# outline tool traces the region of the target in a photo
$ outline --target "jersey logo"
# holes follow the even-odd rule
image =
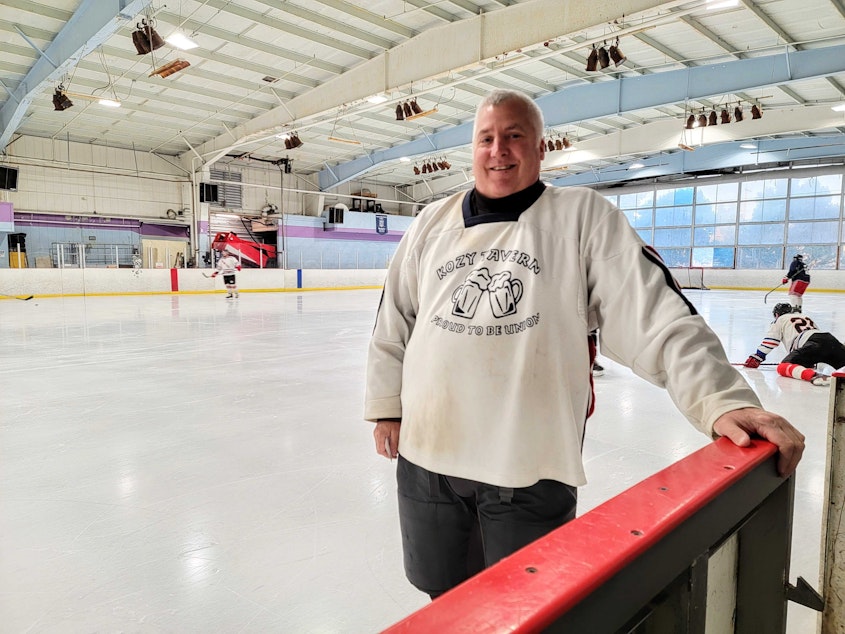
[[[510,271],[505,271],[491,275],[486,266],[471,271],[452,294],[452,315],[467,319],[472,319],[486,294],[492,315],[496,318],[503,318],[517,314],[517,306],[523,295],[523,282],[517,278],[513,278]]]

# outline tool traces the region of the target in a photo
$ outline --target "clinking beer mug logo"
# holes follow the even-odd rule
[[[481,268],[473,271],[466,277],[464,282],[456,288],[452,295],[453,306],[452,313],[453,315],[470,319],[474,316],[478,305],[482,297],[487,290],[491,278],[487,268]]]
[[[522,282],[518,279],[512,279],[510,271],[504,271],[493,276],[488,286],[489,299],[493,315],[497,318],[505,317],[517,313],[517,305],[522,296],[523,290]]]
[[[487,293],[493,315],[497,318],[513,315],[517,312],[517,305],[522,296],[523,286],[520,280],[511,278],[511,272],[505,271],[491,276],[488,268],[484,267],[473,271],[467,276],[462,284],[456,288],[452,295],[453,308],[452,315],[468,319],[472,319],[484,294]]]

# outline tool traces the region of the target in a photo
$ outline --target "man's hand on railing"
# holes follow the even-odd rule
[[[738,446],[749,447],[751,435],[756,435],[776,445],[779,451],[778,470],[781,476],[787,477],[794,472],[803,453],[805,436],[785,419],[780,416],[758,408],[742,408],[725,413],[717,419],[713,426],[714,433],[728,438]]]

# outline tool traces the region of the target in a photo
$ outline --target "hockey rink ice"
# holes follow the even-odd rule
[[[228,301],[221,295],[82,297],[0,301],[0,629],[5,633],[81,632],[368,633],[387,627],[429,601],[404,579],[395,496],[394,464],[375,454],[370,424],[361,420],[366,349],[380,295],[378,289],[276,293],[241,292],[239,301]],[[607,374],[596,379],[597,408],[588,424],[584,452],[589,484],[580,489],[579,515],[709,442],[676,411],[665,393],[599,353]],[[789,418],[807,437],[807,449],[797,474],[790,582],[801,576],[817,589],[829,389],[777,376],[773,365],[742,371],[768,408]],[[731,361],[741,362],[756,349],[771,320],[771,308],[787,294],[773,292],[766,306],[763,292],[691,291],[685,292],[721,338]],[[841,294],[807,293],[803,309],[823,329],[845,339],[845,310]],[[816,612],[790,603],[789,634],[815,632]],[[782,348],[766,362],[781,359]]]

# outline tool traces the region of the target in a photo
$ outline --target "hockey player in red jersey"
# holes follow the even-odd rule
[[[838,368],[845,366],[845,346],[830,333],[820,331],[812,319],[798,311],[794,312],[792,306],[787,303],[778,303],[773,310],[774,320],[756,352],[749,356],[744,365],[748,368],[757,368],[763,362],[767,355],[782,343],[788,353],[777,367],[777,371],[781,376],[808,381],[817,386],[828,386],[831,378],[816,371],[813,367],[820,362]]]

